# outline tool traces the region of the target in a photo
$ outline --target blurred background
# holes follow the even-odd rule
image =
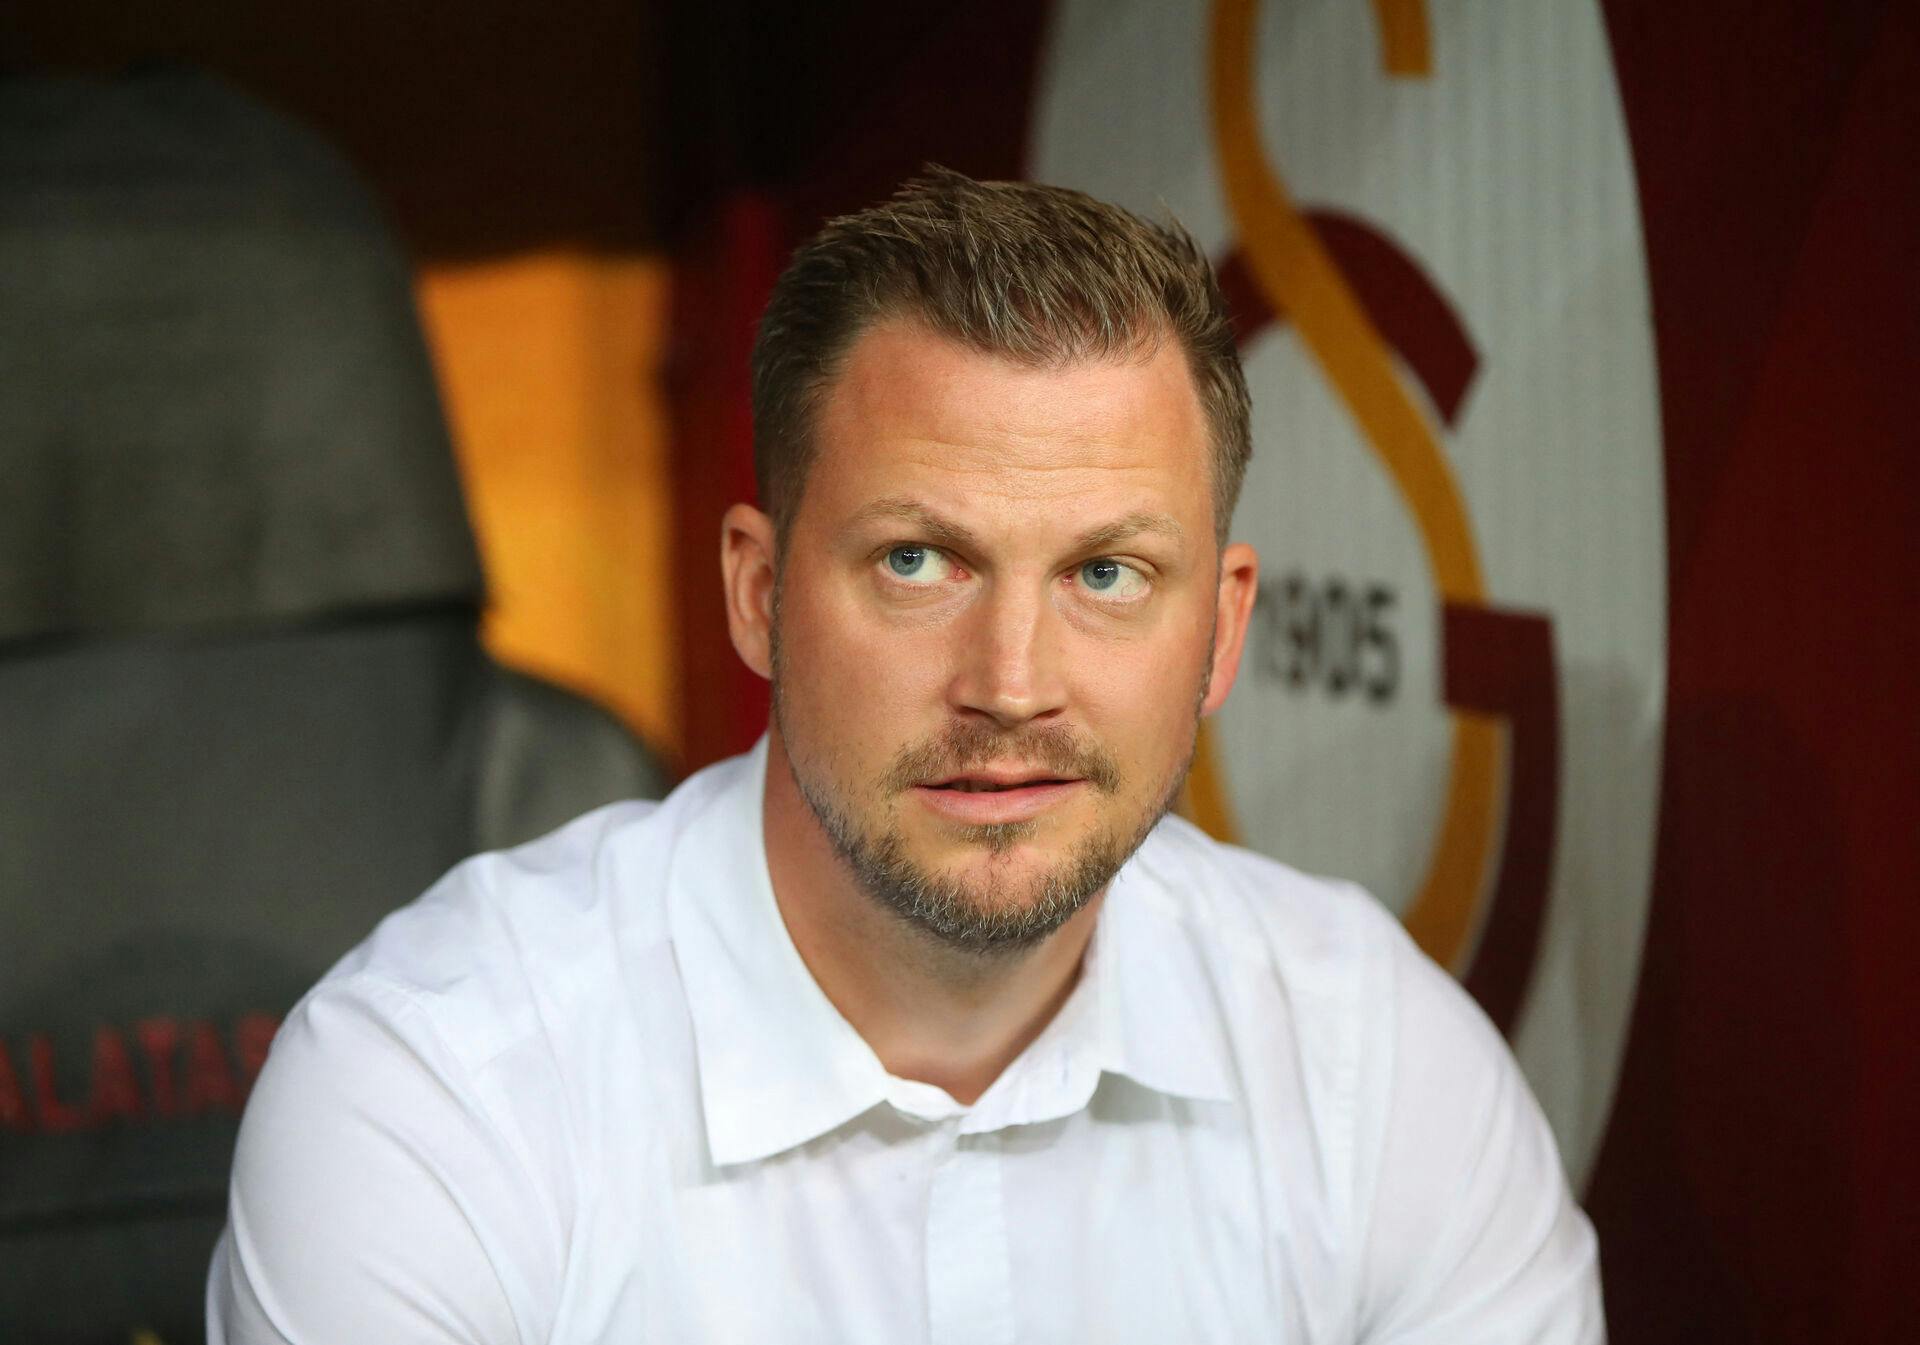
[[[0,1341],[193,1341],[237,1113],[280,1014],[335,958],[466,852],[525,839],[606,799],[659,792],[758,736],[767,695],[727,646],[715,564],[720,511],[752,493],[746,359],[759,309],[790,248],[829,216],[872,202],[925,163],[1067,184],[1187,224],[1221,269],[1254,391],[1256,455],[1234,529],[1262,552],[1262,593],[1241,687],[1207,732],[1182,808],[1218,836],[1367,884],[1470,989],[1515,1045],[1600,1234],[1611,1337],[1622,1342],[1898,1341],[1920,1338],[1910,1211],[1920,1206],[1920,994],[1910,967],[1920,943],[1920,465],[1920,9],[1890,0],[1659,4],[1646,0],[1071,0],[916,4],[634,0],[276,5],[16,0],[0,25]]]

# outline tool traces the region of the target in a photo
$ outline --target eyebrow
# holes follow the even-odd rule
[[[852,527],[874,521],[887,520],[910,523],[918,533],[936,545],[967,551],[978,551],[980,543],[978,537],[963,526],[940,517],[921,503],[908,497],[887,497],[869,503],[856,512],[849,521]]]
[[[1076,542],[1076,550],[1093,551],[1105,549],[1143,533],[1157,534],[1177,543],[1184,537],[1184,530],[1178,521],[1169,515],[1150,511],[1134,511],[1111,523],[1099,526],[1081,535]]]
[[[918,501],[907,497],[887,497],[866,504],[852,516],[849,524],[856,526],[878,520],[890,520],[908,523],[928,541],[936,545],[977,553],[981,545],[978,536],[962,525],[943,518]],[[1082,552],[1103,550],[1142,533],[1156,534],[1177,542],[1184,537],[1185,531],[1177,520],[1165,513],[1140,510],[1082,533],[1074,542],[1074,550]]]

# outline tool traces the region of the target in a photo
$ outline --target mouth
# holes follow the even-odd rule
[[[1086,783],[1083,779],[1030,772],[971,771],[916,786],[913,792],[933,813],[967,825],[986,825],[1029,821],[1070,797]]]
[[[1076,782],[1072,777],[1033,775],[999,776],[980,774],[967,774],[929,783],[926,787],[970,793],[1006,792],[1026,788]]]

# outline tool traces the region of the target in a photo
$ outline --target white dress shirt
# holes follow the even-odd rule
[[[212,1262],[208,1295],[212,1345],[264,1342],[935,1342],[1594,1342],[1603,1336],[1593,1233],[1569,1195],[1551,1135],[1502,1041],[1466,996],[1414,948],[1391,916],[1358,889],[1309,878],[1167,819],[1113,881],[1077,985],[1055,1019],[973,1106],[888,1071],[817,987],[787,935],[768,878],[761,827],[765,746],[701,773],[660,804],[619,803],[526,847],[465,862],[343,960],[289,1015],[250,1099],[235,1159],[228,1227]]]

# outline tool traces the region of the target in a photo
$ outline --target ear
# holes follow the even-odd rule
[[[772,678],[771,652],[776,549],[773,523],[766,514],[750,505],[738,503],[730,507],[723,518],[720,557],[726,610],[731,640],[741,659],[760,677]]]
[[[1215,617],[1215,636],[1210,684],[1202,706],[1202,714],[1213,714],[1226,700],[1236,679],[1257,590],[1258,578],[1258,556],[1253,547],[1245,543],[1234,543],[1222,551]]]

